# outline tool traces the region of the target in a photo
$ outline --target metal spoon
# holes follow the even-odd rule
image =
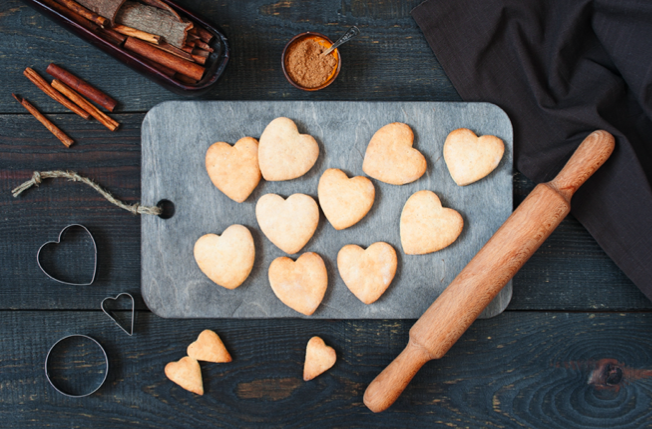
[[[355,26],[353,26],[342,36],[329,48],[319,56],[324,56],[330,54],[334,50],[343,44],[356,37],[360,34],[360,30]]]

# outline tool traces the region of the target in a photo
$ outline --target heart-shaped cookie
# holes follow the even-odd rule
[[[244,202],[257,186],[261,177],[258,161],[258,143],[256,139],[249,137],[243,137],[232,146],[224,142],[217,142],[210,146],[206,153],[205,161],[207,172],[213,184],[229,198],[239,203]]]
[[[171,362],[166,365],[164,370],[166,377],[184,389],[202,396],[204,392],[200,365],[199,365],[198,361],[188,356],[181,358],[178,362]]]
[[[331,347],[326,345],[324,341],[320,337],[316,336],[310,339],[306,347],[306,354],[304,366],[303,377],[304,381],[309,381],[331,368],[336,362],[337,358],[335,350]]]
[[[397,258],[396,253],[392,246],[384,242],[376,242],[365,250],[356,245],[346,245],[338,252],[337,261],[338,270],[342,279],[351,292],[361,301],[366,304],[370,304],[376,301],[385,291],[393,280],[397,267]]]
[[[377,131],[371,139],[367,147],[363,163],[363,171],[371,177],[386,183],[396,185],[403,185],[417,180],[425,173],[427,166],[425,157],[417,150],[412,147],[415,135],[407,124],[395,122],[384,126]]]
[[[314,313],[324,297],[327,288],[328,280],[326,267],[321,257],[315,253],[309,252],[303,254],[295,261],[287,257],[276,258],[270,265],[268,273],[269,282],[274,293],[284,304],[300,313],[308,316]]]
[[[455,241],[463,229],[463,217],[456,211],[449,208],[443,208],[440,200],[434,192],[423,190],[415,193],[408,199],[402,211],[400,221],[400,230],[401,242],[404,252],[409,255],[433,253],[446,247]]]
[[[204,330],[199,335],[196,341],[190,344],[187,349],[188,356],[198,361],[204,361],[216,363],[225,363],[233,361],[229,353],[218,335],[213,330]]]
[[[221,236],[214,234],[206,234],[197,240],[194,247],[194,257],[201,271],[215,283],[228,289],[234,289],[242,284],[248,277],[253,267],[255,256],[255,248],[253,238],[250,232],[245,226],[235,224],[228,227]]]
[[[313,198],[304,194],[293,194],[285,200],[277,194],[266,194],[259,199],[256,205],[256,215],[257,221],[262,231],[269,240],[279,248],[289,254],[294,254],[300,251],[313,235],[319,223],[319,207]]]
[[[265,180],[272,181],[281,181],[295,179],[307,173],[315,163],[319,155],[319,147],[315,139],[307,134],[300,134],[296,125],[292,120],[284,117],[279,117],[269,123],[260,137],[258,154],[260,170]]]
[[[326,170],[321,177],[318,186],[318,195],[319,203],[327,219],[336,230],[341,230],[349,227],[360,221],[369,211],[373,204],[375,196],[375,189],[373,183],[365,177],[357,176],[349,179],[343,171],[331,168]]]
[[[465,186],[481,179],[493,171],[498,165],[504,153],[504,144],[502,140],[497,137],[490,135],[486,135],[479,137],[471,130],[461,128],[453,131],[447,136],[443,149],[443,156],[449,171],[454,181],[460,186]]]

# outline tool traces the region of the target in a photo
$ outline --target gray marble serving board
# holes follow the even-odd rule
[[[418,318],[465,266],[512,212],[512,167],[513,143],[511,122],[505,113],[495,105],[485,103],[391,102],[187,101],[161,103],[145,116],[142,128],[142,205],[155,205],[164,199],[175,204],[175,215],[168,219],[152,216],[141,216],[142,252],[142,294],[149,308],[159,316],[171,318],[231,318],[306,317],[282,304],[268,285],[267,270],[273,259],[286,255],[261,233],[255,217],[255,205],[260,196],[273,192],[285,197],[295,193],[305,193],[317,199],[318,179],[327,168],[340,168],[350,176],[361,175],[363,158],[369,140],[378,129],[391,122],[406,122],[415,133],[414,147],[427,156],[428,170],[418,181],[402,186],[389,185],[372,179],[376,189],[376,199],[371,210],[360,223],[337,232],[322,215],[316,233],[300,253],[311,251],[320,254],[327,266],[329,282],[325,298],[311,318]],[[205,169],[205,152],[217,140],[232,144],[245,135],[259,138],[267,123],[279,116],[289,117],[297,123],[300,132],[312,135],[320,144],[320,155],[312,169],[301,178],[282,182],[261,182],[249,198],[241,205],[229,199],[212,184]],[[400,244],[399,216],[410,194],[425,189],[435,192],[444,205],[460,212],[464,220],[464,231],[450,247],[428,255],[404,255]],[[194,260],[192,247],[199,237],[208,233],[220,234],[229,226],[236,223],[247,226],[254,237],[256,252],[254,267],[248,279],[238,289],[228,290],[213,283],[201,272]],[[373,304],[365,305],[349,291],[337,272],[336,259],[339,249],[350,243],[365,247],[377,241],[389,242],[397,252],[398,266],[395,278],[383,296]],[[441,152],[447,133],[462,126],[480,134],[496,135],[505,142],[505,154],[497,169],[480,181],[465,187],[458,187],[449,175]],[[511,297],[511,281],[480,317],[491,317],[503,311]]]

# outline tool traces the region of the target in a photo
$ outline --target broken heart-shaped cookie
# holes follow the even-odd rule
[[[231,357],[219,336],[214,331],[206,329],[200,333],[196,341],[190,344],[187,349],[188,356],[198,361],[203,361],[217,363],[225,363],[233,361]]]
[[[341,230],[349,227],[360,221],[369,211],[374,203],[375,191],[373,183],[367,178],[360,176],[349,178],[342,170],[332,168],[327,170],[322,174],[318,186],[318,195],[319,203],[327,219],[336,230]]]
[[[288,254],[294,254],[300,251],[307,243],[313,235],[319,223],[319,207],[313,198],[304,194],[294,194],[284,200],[281,196],[274,194],[266,194],[259,199],[255,208],[257,222],[265,236],[276,246]]]
[[[392,281],[397,270],[397,258],[396,253],[392,246],[384,242],[376,242],[365,250],[356,245],[346,245],[338,252],[337,261],[338,270],[342,279],[351,292],[361,301],[366,304],[370,304],[376,301],[386,290]]]
[[[236,224],[228,227],[221,236],[214,234],[207,234],[199,238],[194,245],[194,257],[201,271],[215,283],[228,289],[234,289],[241,285],[248,277],[253,267],[255,256],[255,248],[253,238],[250,231],[246,227]]]
[[[493,171],[499,164],[504,153],[504,144],[502,140],[497,137],[490,135],[485,135],[478,137],[472,130],[461,128],[453,131],[448,135],[444,144],[443,151],[444,160],[453,179],[458,186],[466,186],[483,178]]]
[[[326,345],[324,340],[317,336],[313,336],[308,342],[306,348],[306,355],[304,364],[303,377],[304,381],[308,381],[313,379],[328,370],[336,363],[337,357],[335,350],[331,347]]]
[[[308,316],[314,313],[324,297],[328,283],[327,270],[321,257],[317,253],[309,252],[303,254],[295,261],[287,257],[276,258],[270,265],[268,273],[269,282],[274,293],[284,304],[298,312]]]
[[[204,392],[201,371],[198,361],[188,356],[186,356],[176,362],[171,362],[166,365],[164,370],[166,377],[184,389],[202,396]]]
[[[433,191],[423,190],[415,193],[407,200],[402,211],[400,219],[400,232],[401,242],[404,252],[409,255],[425,254],[435,252],[448,246],[454,242],[463,230],[463,218],[458,212],[452,209],[442,207],[441,201]]]
[[[413,182],[420,178],[425,173],[427,166],[426,159],[418,150],[413,148],[414,134],[407,124],[395,122],[384,126],[377,131],[371,139],[367,147],[363,162],[363,171],[371,177],[386,183],[396,185],[401,185]]]
[[[225,142],[217,142],[210,146],[206,153],[205,161],[207,172],[213,184],[229,198],[239,203],[244,202],[257,186],[261,177],[258,159],[258,141],[251,137],[243,137],[232,146]]]
[[[281,181],[295,179],[307,173],[317,161],[319,154],[319,145],[313,137],[307,134],[300,134],[296,125],[290,118],[280,117],[271,121],[260,136],[258,156],[260,169],[264,179],[268,181]]]

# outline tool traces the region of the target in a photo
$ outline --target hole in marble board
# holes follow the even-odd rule
[[[175,207],[174,203],[166,199],[164,199],[159,201],[156,205],[160,208],[162,209],[162,213],[158,216],[164,220],[169,219],[174,216],[175,212]]]

